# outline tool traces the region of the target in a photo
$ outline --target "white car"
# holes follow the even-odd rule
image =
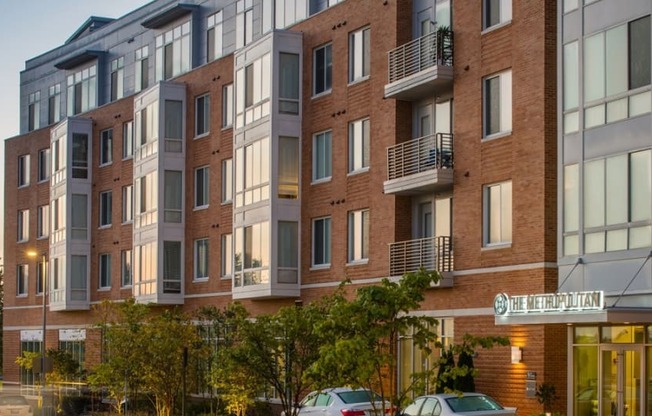
[[[0,416],[33,416],[33,411],[32,407],[23,396],[0,396]]]
[[[332,388],[319,391],[315,391],[307,395],[300,403],[298,414],[300,416],[379,416],[383,415],[383,402],[381,397],[371,391],[363,389],[339,388]],[[388,402],[384,402],[387,416],[391,413],[391,407]]]
[[[401,415],[404,416],[453,416],[457,415],[474,416],[504,416],[516,414],[516,408],[505,408],[492,398],[486,395],[478,393],[463,393],[462,395],[450,394],[440,394],[423,396],[416,398],[414,402],[405,408]]]

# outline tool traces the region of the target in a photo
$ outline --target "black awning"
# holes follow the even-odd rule
[[[180,3],[170,8],[165,10],[157,14],[142,22],[141,23],[142,26],[149,29],[158,29],[168,24],[185,15],[197,10],[199,6],[191,4]]]
[[[69,70],[95,59],[100,56],[104,53],[103,51],[91,50],[85,50],[66,58],[54,64],[57,69]]]

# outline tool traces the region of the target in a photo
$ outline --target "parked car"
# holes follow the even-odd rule
[[[516,415],[516,408],[505,408],[492,398],[486,395],[478,393],[463,393],[462,395],[450,394],[441,394],[422,396],[417,398],[402,411],[401,416],[452,416],[456,415],[477,416],[493,416]]]
[[[33,416],[33,411],[32,407],[23,396],[15,395],[8,395],[6,396],[0,396],[0,416]]]
[[[368,390],[362,389],[353,389],[345,387],[315,391],[307,395],[300,403],[298,415],[305,416],[382,416],[383,402],[380,396]],[[388,416],[391,412],[391,407],[389,403],[385,401],[385,410]],[[284,412],[281,416],[285,416]]]

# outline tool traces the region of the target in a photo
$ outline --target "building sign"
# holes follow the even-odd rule
[[[507,315],[537,313],[563,312],[568,311],[592,311],[604,309],[604,295],[603,291],[588,291],[584,292],[552,293],[514,296],[509,296],[503,293],[496,295],[494,302],[494,311],[496,315]]]

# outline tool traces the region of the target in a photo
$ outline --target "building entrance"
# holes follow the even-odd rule
[[[645,369],[643,365],[643,346],[627,345],[603,345],[601,349],[601,375],[600,392],[599,415],[604,416],[638,416],[643,415],[644,379]]]

